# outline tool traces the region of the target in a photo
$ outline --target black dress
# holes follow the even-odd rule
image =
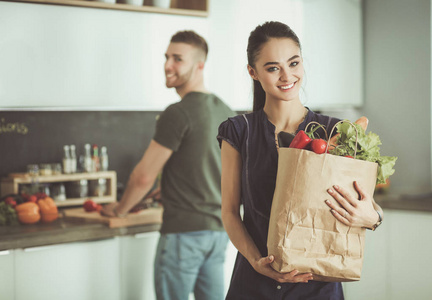
[[[263,257],[267,255],[267,239],[271,206],[276,182],[278,155],[275,140],[275,127],[268,119],[263,109],[255,112],[230,118],[221,124],[219,128],[218,138],[220,145],[223,139],[238,150],[242,158],[241,199],[244,211],[243,222],[250,235]],[[233,299],[237,300],[244,299],[274,300],[278,299],[307,300],[344,300],[341,283],[333,283],[314,281],[307,283],[280,283],[255,271],[246,259],[238,252],[229,289],[226,299]],[[338,119],[315,113],[309,110],[304,120],[297,129],[302,131],[309,122],[315,121],[325,126],[329,133]]]

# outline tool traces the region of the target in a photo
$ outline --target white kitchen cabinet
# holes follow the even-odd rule
[[[302,45],[305,73],[301,99],[304,104],[312,109],[356,107],[363,103],[363,73],[362,66],[363,62],[362,39],[362,8],[360,0],[343,1],[339,0],[274,0],[270,1],[250,0],[219,0],[210,2],[209,29],[210,50],[209,55],[210,80],[209,89],[220,95],[234,110],[251,110],[253,97],[252,88],[252,81],[247,71],[247,44],[250,33],[255,27],[267,21],[280,21],[290,26],[297,34]]]
[[[0,300],[6,300],[15,299],[15,292],[14,288],[15,276],[15,268],[14,270],[15,261],[14,250],[5,250],[0,252]]]
[[[51,299],[74,300],[78,299],[82,300],[109,299],[116,300],[120,299],[120,282],[119,245],[117,237],[105,240],[88,242],[64,244],[15,250],[15,300],[42,300]]]
[[[121,284],[121,299],[126,300],[155,300],[153,268],[157,244],[160,236],[159,232],[150,232],[148,233],[143,233],[132,236],[125,236],[120,238]]]
[[[362,272],[360,281],[343,283],[344,293],[346,300],[382,299],[382,300],[386,299],[386,289],[388,254],[386,250],[388,243],[388,237],[390,230],[390,226],[389,217],[386,211],[385,216],[385,223],[374,232],[367,230],[366,233],[364,258]]]
[[[387,240],[389,241],[387,248],[388,258],[387,299],[396,300],[416,299],[421,300],[431,299],[432,295],[432,287],[429,273],[432,268],[432,237],[431,233],[432,217],[432,213],[413,212],[409,212],[393,210],[390,214],[389,226],[391,229]]]
[[[432,224],[432,213],[427,213],[392,210],[385,210],[383,225],[374,232],[368,232],[366,236],[366,246],[362,277],[360,282],[344,283],[345,299],[351,300],[378,299],[383,300],[399,300],[414,299],[423,300],[430,299],[432,292],[432,288],[428,274],[429,270],[432,269],[432,237],[429,232]]]

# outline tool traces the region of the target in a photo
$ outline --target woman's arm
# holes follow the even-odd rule
[[[307,282],[312,279],[312,274],[308,273],[299,275],[297,270],[287,273],[280,273],[274,270],[270,265],[274,259],[273,254],[263,258],[244,225],[241,218],[240,213],[241,176],[242,164],[241,157],[238,151],[225,141],[222,141],[221,151],[222,163],[222,179],[221,183],[222,191],[222,220],[226,231],[231,241],[238,250],[249,262],[256,271],[279,282]]]
[[[331,211],[336,219],[349,226],[371,228],[378,222],[379,218],[378,212],[383,220],[383,210],[375,201],[373,197],[364,192],[357,182],[354,182],[354,186],[360,197],[360,199],[358,199],[339,186],[333,186],[328,192],[342,207],[326,199],[326,203],[331,209]]]

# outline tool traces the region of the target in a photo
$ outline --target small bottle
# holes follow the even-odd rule
[[[70,145],[70,156],[71,154],[70,163],[70,169],[71,173],[76,173],[77,171],[77,161],[76,150],[75,145]]]
[[[67,145],[66,145],[62,148],[64,148],[63,163],[63,172],[66,174],[70,174],[71,172],[71,164],[70,147]]]
[[[100,163],[98,151],[98,147],[97,145],[93,145],[92,162],[93,162],[92,167],[92,171],[94,172],[98,172],[100,169]]]
[[[84,149],[85,147],[85,152],[83,162],[83,168],[85,172],[92,172],[93,170],[93,163],[91,153],[91,145],[89,144],[85,144]]]
[[[100,161],[100,165],[101,171],[108,171],[109,160],[108,159],[107,149],[104,145],[103,147],[101,147]]]

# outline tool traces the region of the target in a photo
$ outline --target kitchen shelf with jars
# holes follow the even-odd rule
[[[22,2],[42,4],[47,4],[95,8],[120,10],[142,12],[168,14],[202,17],[208,17],[208,0],[99,0],[95,1],[79,0],[0,0],[1,1]]]
[[[62,164],[56,163],[28,164],[26,173],[13,173],[4,178],[0,178],[0,197],[11,195],[35,195],[41,193],[51,197],[55,202],[58,207],[75,206],[81,205],[89,198],[96,203],[107,203],[116,201],[117,189],[117,172],[108,170],[108,155],[106,146],[101,147],[99,152],[99,148],[95,143],[93,146],[88,143],[84,145],[84,154],[78,157],[76,151],[76,145],[64,145]]]
[[[30,190],[36,190],[39,192],[43,192],[45,188],[49,189],[51,195],[58,207],[73,206],[78,206],[83,204],[86,200],[90,198],[97,203],[107,203],[116,201],[117,181],[117,175],[115,171],[97,171],[99,172],[64,174],[41,175],[33,176],[28,173],[16,173],[10,174],[6,177],[0,179],[0,184],[1,196],[12,194],[29,193]]]

